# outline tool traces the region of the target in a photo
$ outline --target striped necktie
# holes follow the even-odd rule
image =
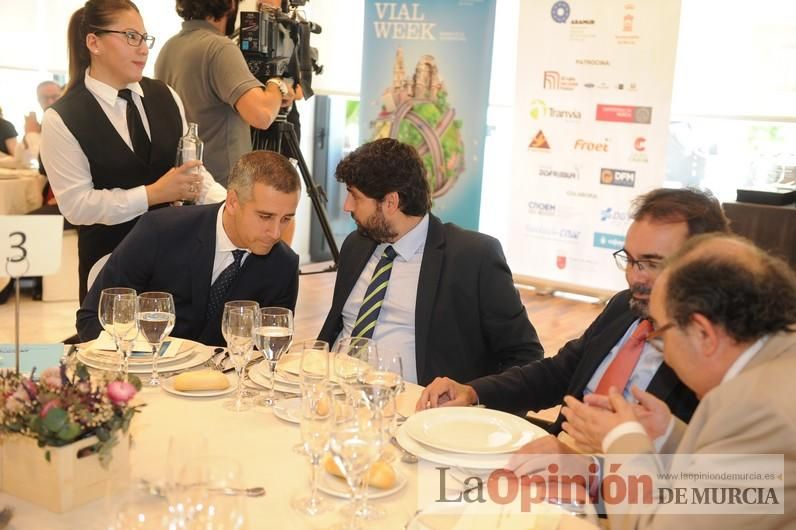
[[[392,246],[386,246],[368,286],[351,333],[351,337],[361,337],[372,338],[380,310],[383,304],[394,260],[397,254]]]

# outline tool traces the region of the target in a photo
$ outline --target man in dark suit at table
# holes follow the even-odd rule
[[[221,328],[221,318],[224,302],[231,300],[255,300],[262,306],[278,306],[294,309],[298,292],[298,256],[280,238],[282,230],[293,222],[301,188],[298,174],[290,162],[277,152],[255,151],[246,154],[235,164],[229,181],[226,202],[218,204],[159,209],[145,214],[130,233],[114,251],[91,287],[77,315],[77,327],[81,340],[95,339],[102,329],[96,315],[100,294],[105,287],[131,287],[138,292],[163,291],[173,294],[176,310],[176,322],[172,335],[212,345],[224,344]]]
[[[580,337],[567,343],[555,356],[510,369],[498,375],[476,379],[465,385],[448,378],[439,378],[426,388],[417,404],[418,408],[459,405],[481,404],[499,410],[537,410],[552,407],[561,403],[566,394],[580,399],[588,393],[605,394],[610,386],[621,388],[628,399],[632,398],[630,388],[634,384],[664,400],[678,417],[687,422],[697,405],[696,397],[663,361],[662,353],[644,341],[650,330],[648,304],[653,284],[663,268],[665,259],[672,255],[693,235],[712,232],[728,232],[729,228],[719,203],[712,195],[692,189],[657,189],[635,199],[632,217],[633,221],[627,232],[624,248],[614,254],[617,266],[624,270],[629,289],[617,293],[598,316]],[[551,452],[566,451],[555,438],[549,437],[531,442],[528,451]],[[560,432],[563,419],[561,414],[550,429],[552,435]]]
[[[431,201],[424,165],[414,148],[393,139],[381,139],[361,146],[337,166],[336,177],[348,190],[344,208],[356,222],[358,230],[349,235],[342,246],[332,305],[319,336],[331,344],[339,337],[367,337],[376,340],[380,349],[392,351],[402,356],[405,380],[426,384],[439,374],[453,374],[466,380],[496,372],[543,357],[543,349],[521,301],[498,241],[488,236],[443,223],[430,213]]]

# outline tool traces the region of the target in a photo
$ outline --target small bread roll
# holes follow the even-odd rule
[[[174,388],[179,391],[216,390],[224,390],[229,388],[229,382],[226,376],[221,372],[210,369],[203,369],[203,370],[184,372],[174,377]]]
[[[397,479],[395,471],[391,465],[383,460],[379,460],[370,468],[368,476],[368,485],[374,487],[381,489],[387,489],[392,488],[395,484]],[[327,455],[324,462],[324,467],[326,471],[338,477],[346,478],[335,461],[331,456]]]

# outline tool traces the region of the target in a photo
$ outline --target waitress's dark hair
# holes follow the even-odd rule
[[[85,69],[89,67],[91,62],[89,50],[86,46],[86,36],[94,30],[100,28],[106,28],[113,23],[115,16],[120,12],[132,9],[139,13],[137,6],[131,0],[89,0],[73,14],[69,22],[67,36],[69,67],[69,81],[66,88],[66,92],[83,78]]]

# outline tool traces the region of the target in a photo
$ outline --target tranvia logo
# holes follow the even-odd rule
[[[553,20],[557,23],[566,23],[570,15],[570,8],[569,4],[565,1],[558,1],[554,3],[551,9],[551,16]]]
[[[625,239],[623,235],[606,233],[594,232],[593,247],[615,250],[621,250],[624,246]]]
[[[579,120],[581,117],[581,113],[576,110],[568,110],[550,107],[546,104],[544,100],[539,99],[535,99],[531,101],[529,113],[532,119],[537,120],[546,117],[561,119],[566,119]]]

